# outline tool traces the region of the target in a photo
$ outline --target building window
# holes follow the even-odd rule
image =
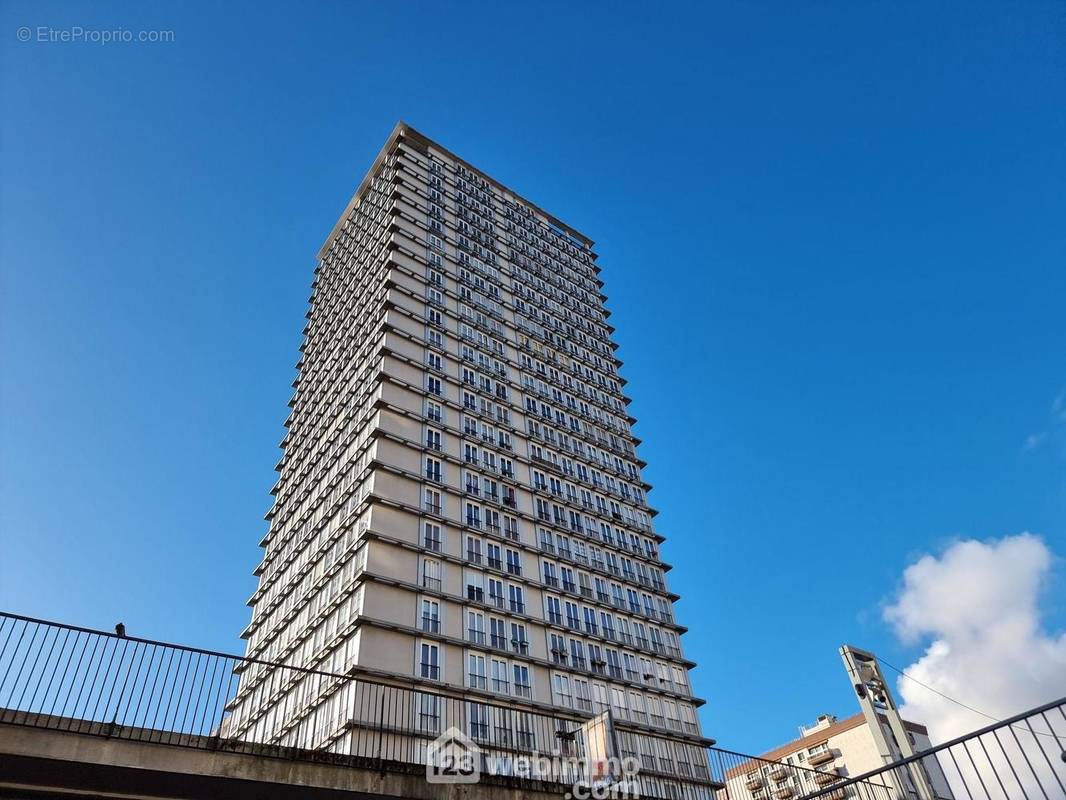
[[[423,563],[422,586],[431,590],[440,591],[441,587],[441,563],[430,559],[425,559]]]
[[[487,684],[485,657],[480,655],[470,653],[468,656],[468,687],[475,689],[487,689]]]
[[[491,660],[492,670],[492,683],[491,687],[493,692],[510,694],[509,669],[508,662],[504,660],[494,658]]]
[[[440,697],[431,694],[416,692],[416,701],[418,729],[421,733],[438,734],[440,730]]]
[[[425,679],[436,680],[440,680],[440,672],[439,649],[438,645],[427,643],[421,643],[420,676]]]
[[[482,563],[482,541],[476,537],[466,536],[466,560],[471,563],[478,564]]]
[[[424,534],[423,543],[425,548],[432,551],[440,552],[441,548],[441,529],[439,525],[425,521],[424,526]]]
[[[429,420],[437,423],[441,423],[443,418],[442,407],[441,405],[432,401],[427,401],[426,406],[426,416]]]
[[[422,599],[421,626],[421,630],[432,633],[439,633],[440,629],[439,602],[432,600]]]
[[[467,630],[468,636],[468,641],[481,645],[485,645],[485,622],[483,613],[472,611],[468,611],[468,626]]]
[[[562,625],[562,618],[559,599],[548,595],[546,599],[547,619],[550,624],[558,625]]]
[[[518,623],[511,623],[511,644],[514,652],[523,655],[528,655],[529,644],[525,625]]]
[[[478,703],[468,703],[469,736],[476,740],[484,740],[488,739],[489,731],[489,710],[488,706]]]
[[[466,524],[471,527],[480,528],[481,524],[480,507],[470,503],[466,503]]]
[[[526,665],[514,664],[513,667],[514,691],[515,695],[528,698],[532,698],[532,691],[530,682],[529,669]]]
[[[507,650],[507,646],[506,623],[501,618],[490,617],[489,622],[490,644],[491,647],[498,650]]]
[[[489,603],[494,606],[501,609],[505,607],[504,585],[502,581],[489,577],[488,581]]]
[[[522,586],[509,585],[509,606],[511,611],[515,613],[525,613],[524,593]]]
[[[507,572],[512,575],[521,576],[522,572],[520,553],[514,550],[508,549],[506,553],[507,563]]]
[[[426,488],[424,498],[424,509],[428,512],[439,516],[443,514],[442,501],[442,497],[439,491]]]
[[[567,707],[573,707],[573,702],[569,679],[566,675],[555,673],[553,676],[553,698],[556,705]]]
[[[442,481],[442,473],[441,462],[436,459],[427,457],[425,467],[425,476],[427,480],[433,481],[439,483]],[[434,512],[439,514],[439,511]]]

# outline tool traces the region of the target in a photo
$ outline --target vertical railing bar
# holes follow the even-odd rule
[[[190,735],[198,735],[200,727],[196,720],[201,717],[200,710],[200,705],[203,700],[203,692],[208,679],[209,669],[215,662],[214,656],[207,656],[205,661],[203,679],[199,681],[199,691],[197,692],[196,703],[190,724]],[[213,666],[210,670],[210,675],[214,674]]]
[[[180,700],[184,693],[184,688],[188,670],[188,666],[182,667],[187,655],[190,663],[193,653],[185,651],[178,651],[177,669],[181,675],[181,684],[178,686],[178,678],[176,674],[171,684],[163,720],[163,732],[166,736],[166,740],[168,744],[172,741],[173,728],[176,727],[177,710],[174,711],[174,721],[170,722],[171,710],[174,705],[175,689],[177,689],[177,702],[180,709]]]
[[[78,690],[73,707],[70,710],[70,723],[65,730],[72,730],[74,722],[78,722],[78,729],[80,732],[80,720],[78,720],[78,708],[80,707],[82,695],[86,688],[86,682],[83,678],[78,685]],[[91,667],[96,658],[96,653],[101,641],[104,641],[106,646],[106,640],[102,640],[101,636],[89,634],[92,638],[93,646],[92,650],[89,656],[89,661],[87,665],[87,669]],[[79,663],[76,672],[80,673],[81,660],[85,652],[88,648],[88,638],[85,647],[79,659]],[[70,690],[73,691],[73,683]]]
[[[1020,752],[1035,780],[1038,787],[1046,800],[1050,800],[1036,771],[1031,762],[1025,749],[1018,738],[1013,725],[1008,728]]]
[[[111,641],[113,644],[107,666],[104,671],[103,682],[99,694],[96,698],[92,713],[89,717],[90,729],[92,731],[92,724],[97,714],[104,690],[108,683],[111,666],[119,646],[119,640],[115,639],[105,640],[105,651],[107,641]],[[96,683],[96,679],[100,674],[100,667],[102,663],[102,657],[100,663],[97,667],[97,671],[94,676],[93,684],[90,688],[90,693],[86,701],[86,711],[88,711],[88,705],[92,698]]]
[[[226,667],[226,689],[220,703],[218,722],[216,728],[220,739],[225,738],[223,729],[225,720],[226,708],[229,702],[229,698],[231,694],[235,694],[232,689],[236,674],[234,670],[235,665],[231,660]]]
[[[125,709],[120,712],[122,695],[125,695],[126,683],[120,693],[120,699],[116,706],[116,720],[121,727],[130,729],[129,734],[131,738],[139,734],[135,727],[127,723],[127,716],[131,707],[138,683],[140,682],[142,665],[144,667],[145,654],[150,652],[150,645],[145,644],[144,648],[135,648],[136,663],[131,690],[125,705]],[[147,682],[147,673],[144,681]]]
[[[66,681],[66,677],[74,657],[75,653],[79,651],[79,645],[81,638],[81,631],[77,631],[65,665],[52,703],[47,713],[47,717],[51,718],[53,715],[64,685]],[[74,673],[77,674],[77,669]]]
[[[157,653],[160,649],[155,645],[149,645],[146,649],[148,656],[147,670],[144,678],[131,721],[131,726],[143,731],[147,726],[140,724],[140,711],[147,692],[149,699],[154,691],[155,682],[158,676],[158,668],[155,663]],[[151,733],[146,731],[146,736],[150,739]],[[150,681],[153,689],[149,690],[149,681]]]
[[[1055,731],[1054,727],[1048,719],[1045,712],[1041,711],[1040,715],[1048,726],[1049,734],[1048,733],[1049,738],[1054,738],[1059,746],[1060,754],[1066,751],[1063,745],[1063,740],[1066,740],[1066,735],[1060,737]],[[1060,713],[1063,713],[1064,718],[1066,718],[1066,713],[1061,712],[1063,708],[1059,707]]]
[[[28,622],[22,626],[23,627],[12,651],[11,659],[4,673],[3,678],[0,678],[0,697],[3,697],[4,687],[7,681],[8,674],[15,663],[18,652],[29,626]],[[17,684],[17,679],[12,685],[11,693],[13,693]],[[12,629],[12,633],[16,626],[14,623]],[[0,722],[5,718],[0,716]],[[5,651],[7,643],[5,640]],[[8,705],[7,700],[4,705]],[[11,634],[9,631],[9,639]]]
[[[1063,792],[1063,796],[1066,797],[1066,788],[1057,773],[1041,743],[1040,737],[1033,728],[1031,723],[1028,718],[1024,721],[1033,737],[1039,751],[1047,763],[1050,771]]]
[[[29,659],[30,649],[36,641],[38,631],[41,625],[37,624],[28,646],[26,655],[23,659],[18,672],[12,685],[12,692],[16,689],[20,683],[22,674]],[[13,709],[16,713],[21,710],[22,701],[27,687],[23,687],[23,690],[18,699],[13,705]],[[41,652],[37,651],[37,655],[34,659],[34,666],[35,666]]]
[[[1026,799],[1027,800],[1029,796],[1021,782],[1017,773],[1011,761],[1010,757],[1007,753],[999,736],[998,731],[993,731],[993,735],[1016,782],[1019,788]]]
[[[48,684],[45,688],[45,692],[41,698],[42,709],[48,701],[48,694],[52,689],[52,685],[55,681],[55,674],[59,672],[59,662],[62,660],[63,654],[66,650],[66,644],[70,637],[70,628],[56,628],[55,638],[53,639],[48,651],[48,656],[45,660],[45,666],[48,670],[49,675]],[[59,630],[63,630],[63,644],[60,645],[60,650],[59,655],[55,657],[55,666],[52,665],[52,654],[55,650],[55,644],[59,642]],[[33,696],[28,704],[32,707],[37,699],[37,689],[33,689]],[[37,718],[43,716],[38,713]],[[41,688],[38,683],[37,688]]]
[[[969,759],[975,774],[984,792],[987,799],[991,800],[991,796],[988,790],[980,771],[977,766],[969,749],[968,744],[965,740],[962,744],[963,749]]]
[[[204,727],[209,725],[209,718],[213,719],[213,710],[219,701],[225,676],[225,660],[221,658],[214,658],[214,666],[211,671],[211,688],[204,708],[204,712],[197,726],[198,735],[207,736],[212,735],[210,727],[205,734]],[[217,672],[221,666],[222,673]]]
[[[193,693],[199,680],[199,674],[201,662],[201,653],[195,653],[195,660],[191,659],[189,666],[191,671],[185,673],[192,679],[188,684],[188,694],[185,693],[185,684],[179,699],[183,711],[180,724],[175,717],[175,726],[179,742],[187,735],[186,726],[188,719]]]
[[[9,658],[7,651],[9,641],[15,630],[18,626],[18,620],[10,619],[10,626],[4,639],[3,645],[0,645],[0,665],[7,661],[9,670],[18,648],[17,643]],[[4,680],[0,680],[0,708],[6,709],[9,704],[5,699],[3,688],[3,684],[6,680],[7,671],[5,670]],[[0,619],[0,630],[6,628],[9,620],[6,616]],[[4,717],[0,715],[0,721]]]
[[[6,652],[8,643],[10,638],[18,624],[17,620],[4,616],[0,616],[0,633],[6,628],[9,621],[10,621],[11,625],[4,640],[3,645],[0,645],[0,660],[2,660]]]
[[[383,686],[379,692],[379,717],[377,731],[378,731],[376,753],[376,760],[379,766],[381,765],[382,749],[382,735],[384,724],[384,705],[385,699],[384,688]]]
[[[45,669],[50,665],[55,647],[59,640],[60,629],[56,628],[56,634],[51,643],[48,654],[45,660]],[[50,677],[42,699],[42,703],[46,702],[48,693],[51,689],[57,670],[53,669],[49,670]],[[26,709],[28,715],[36,700],[38,691],[43,680],[43,675],[42,679],[38,681]],[[69,629],[65,629],[63,643],[60,649],[60,656],[66,646],[66,642],[69,637]]]
[[[129,682],[131,675],[135,674],[135,664],[137,664],[136,668],[139,672],[139,656],[143,659],[143,652],[140,641],[135,641],[133,651],[130,657],[123,679],[121,688],[115,702],[115,708],[111,722],[112,726],[118,725],[119,710],[122,704],[122,700]],[[105,718],[107,710],[111,704],[111,697],[109,696],[107,707],[105,707]],[[127,647],[124,647],[123,658],[120,662],[120,666],[125,660],[125,656]],[[114,684],[112,690],[112,696],[114,693]],[[117,677],[115,683],[117,685]]]
[[[276,690],[278,667],[269,671],[266,677],[266,691],[264,697],[264,706],[269,703],[271,707],[277,708],[277,698],[273,697]],[[270,713],[270,709],[265,709],[260,715],[258,722],[266,723],[266,714]],[[269,738],[263,730],[262,739],[265,742]]]
[[[981,748],[996,780],[1000,788],[1004,795],[1005,800],[1010,800],[998,771],[990,756],[987,748],[984,742],[984,737],[977,737],[977,741]]]
[[[969,800],[974,800],[972,793],[970,791],[968,783],[959,765],[954,752],[954,748],[948,748],[947,751],[955,767],[955,770],[958,772],[961,784],[967,793]]]
[[[111,683],[111,687],[106,701],[103,708],[103,717],[106,719],[111,703],[112,698],[119,681],[117,670],[120,670],[126,659],[126,655],[129,645],[129,639],[122,639],[122,653],[119,659],[118,665],[116,667],[116,672]],[[125,685],[125,680],[128,679],[129,669],[127,666],[126,672],[126,676],[123,680],[123,688]],[[140,643],[135,643],[136,648]]]
[[[162,685],[160,687],[160,694],[158,702],[155,705],[155,710],[152,723],[150,727],[153,731],[158,730],[157,724],[159,720],[159,714],[163,704],[163,696],[166,690],[166,685],[170,675],[170,670],[175,651],[174,649],[166,649],[167,660],[166,669]],[[152,696],[154,696],[155,686],[158,679],[158,673],[153,683]],[[150,706],[152,702],[150,695]],[[146,722],[147,720],[147,710],[146,712]]]

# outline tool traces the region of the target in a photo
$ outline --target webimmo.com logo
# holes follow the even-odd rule
[[[469,737],[453,726],[427,746],[426,781],[432,784],[477,784],[483,775],[533,779],[571,786],[563,796],[565,800],[637,800],[641,797],[639,780],[640,762],[634,758],[617,758],[595,759],[534,752],[530,754],[487,754]]]
[[[427,747],[426,781],[433,784],[472,784],[480,782],[481,752],[479,747],[459,729],[452,726]]]
[[[640,763],[636,758],[617,758],[613,757],[605,759],[576,759],[575,762],[586,777],[578,778],[564,796],[564,800],[637,800],[641,797],[639,777]]]

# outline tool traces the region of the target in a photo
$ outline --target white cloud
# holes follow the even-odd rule
[[[955,542],[938,556],[926,555],[906,569],[899,596],[884,614],[904,642],[928,641],[924,656],[904,670],[919,681],[951,697],[1001,719],[1066,695],[1066,634],[1045,631],[1040,617],[1039,596],[1050,576],[1054,556],[1040,537],[1024,533],[986,542],[971,540]],[[991,721],[953,703],[901,676],[897,686],[904,717],[926,724],[934,741],[944,741],[985,726]]]
[[[1049,428],[1027,436],[1024,443],[1024,450],[1033,450],[1039,448],[1052,439],[1066,437],[1066,391],[1062,391],[1054,400],[1051,408]]]
[[[1052,412],[1053,418],[1059,423],[1066,423],[1066,391],[1062,391],[1055,399],[1053,403]]]
[[[1049,438],[1049,433],[1046,431],[1030,435],[1025,439],[1025,449],[1030,450],[1038,448]]]

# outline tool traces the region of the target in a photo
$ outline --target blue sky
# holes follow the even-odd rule
[[[781,741],[819,713],[855,709],[835,649],[847,640],[905,665],[924,643],[901,644],[880,617],[911,561],[960,537],[993,538],[1030,529],[1066,556],[1066,424],[1052,409],[1066,387],[1066,112],[1066,14],[1061,3],[754,3],[722,0],[695,4],[412,4],[422,17],[385,3],[175,4],[8,2],[0,5],[0,304],[1,607],[104,628],[122,619],[133,633],[236,651],[256,565],[316,251],[395,121],[401,117],[597,240],[653,494],[680,609],[708,733],[734,749],[754,750]],[[18,27],[174,30],[168,44],[17,42]],[[1064,575],[1057,561],[1042,602],[1048,629],[1066,627]]]

